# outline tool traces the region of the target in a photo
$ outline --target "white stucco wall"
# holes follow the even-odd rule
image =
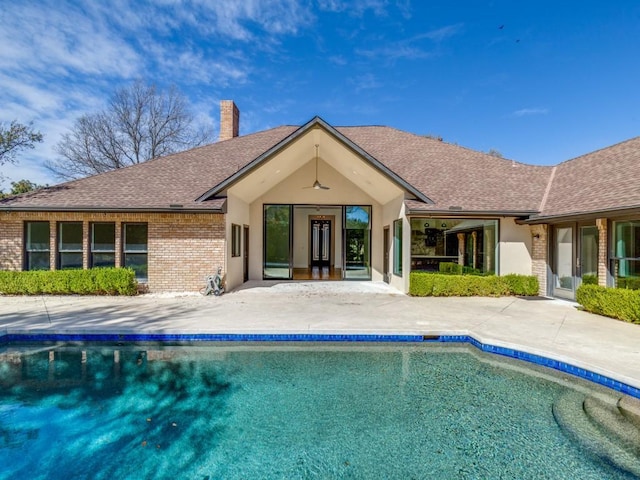
[[[515,223],[515,219],[510,217],[500,219],[499,232],[499,243],[498,247],[499,255],[499,275],[513,274],[532,275],[532,237],[529,225],[519,225]]]
[[[383,246],[383,228],[388,226],[390,238],[389,247],[389,263],[388,270],[390,275],[389,280],[389,284],[398,289],[405,292],[408,291],[409,281],[409,272],[411,263],[410,246],[410,226],[408,221],[404,217],[404,195],[399,195],[384,206],[382,210],[382,224],[380,230],[380,236],[381,258],[383,254],[382,250]],[[394,233],[394,229],[393,222],[399,218],[403,218],[403,235],[404,239],[403,252],[403,273],[402,277],[396,276],[393,271]],[[381,264],[380,268],[381,278],[382,278],[383,267]]]
[[[226,288],[229,290],[243,284],[243,268],[244,236],[243,230],[241,230],[241,256],[237,257],[232,257],[232,224],[238,225],[242,228],[246,225],[250,225],[250,216],[249,205],[245,202],[231,193],[229,193],[227,198],[226,231],[226,263],[227,267],[226,276]]]

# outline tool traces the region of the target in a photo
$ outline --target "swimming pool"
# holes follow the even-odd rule
[[[231,479],[238,478],[444,478],[509,478],[628,479],[637,478],[590,453],[559,426],[553,411],[561,406],[572,411],[567,398],[589,396],[605,402],[621,394],[547,369],[482,353],[469,345],[365,344],[253,344],[177,345],[133,344],[36,345],[3,347],[0,368],[0,478],[155,478]]]

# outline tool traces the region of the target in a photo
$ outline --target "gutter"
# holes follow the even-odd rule
[[[147,208],[125,208],[121,207],[117,208],[99,207],[20,207],[0,207],[0,212],[67,212],[69,213],[76,212],[91,213],[89,212],[108,213],[182,213],[205,214],[209,214],[213,213],[220,214],[226,213],[225,205],[217,208],[206,209],[202,208],[185,208],[181,206],[175,205],[176,206]]]

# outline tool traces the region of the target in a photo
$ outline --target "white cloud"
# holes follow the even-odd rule
[[[524,108],[513,112],[511,116],[518,117],[528,116],[535,115],[547,115],[550,109],[546,108],[534,107],[536,108]]]

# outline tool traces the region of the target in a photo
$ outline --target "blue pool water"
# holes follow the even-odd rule
[[[628,479],[636,478],[591,454],[566,436],[553,418],[552,405],[569,391],[595,391],[599,395],[621,395],[553,371],[481,353],[469,346],[365,345],[254,345],[176,346],[149,345],[111,346],[100,345],[7,347],[0,351],[0,478],[130,479],[294,479],[298,478],[399,479]]]

